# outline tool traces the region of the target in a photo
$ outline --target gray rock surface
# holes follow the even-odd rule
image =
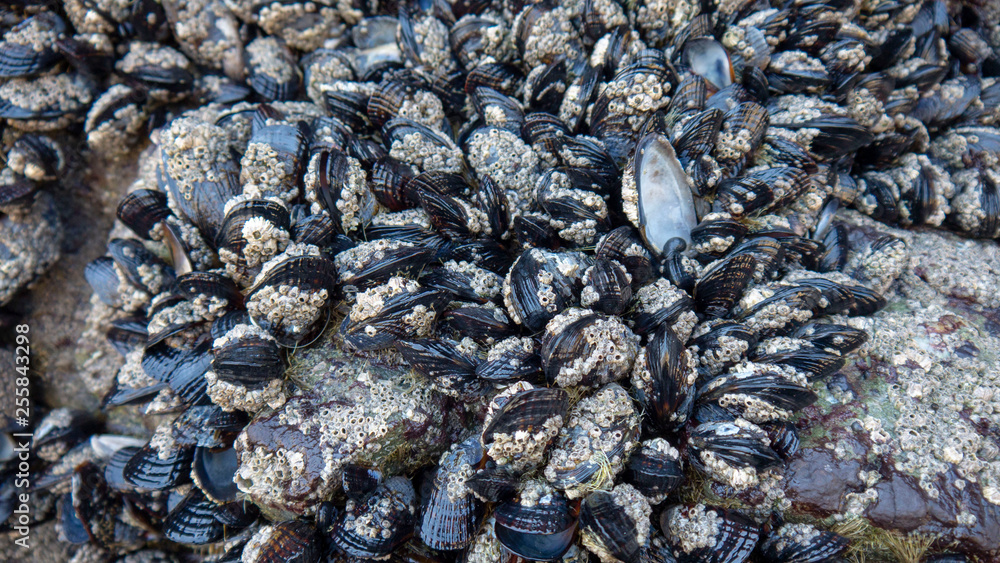
[[[774,508],[782,509],[788,519],[816,521],[854,536],[856,547],[869,552],[869,558],[896,558],[886,537],[930,545],[931,551],[960,550],[993,561],[1000,556],[1000,400],[1000,251],[995,242],[966,240],[946,232],[892,229],[849,210],[840,217],[856,231],[870,238],[888,233],[906,240],[910,256],[902,275],[887,291],[888,307],[871,317],[834,319],[869,331],[871,339],[844,368],[824,382],[813,384],[820,400],[803,411],[798,424],[803,447],[784,468],[767,476],[759,489],[740,494],[737,504],[755,506],[762,515]],[[733,503],[730,492],[716,488],[708,494],[718,502]]]

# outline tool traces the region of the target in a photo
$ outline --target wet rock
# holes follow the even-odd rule
[[[49,193],[39,192],[30,207],[10,211],[5,210],[0,220],[0,305],[6,304],[18,292],[41,275],[53,265],[60,255],[60,243],[64,233],[55,202]]]
[[[859,490],[864,484],[856,477],[862,464],[855,460],[838,460],[832,452],[821,448],[813,448],[804,451],[791,459],[785,473],[785,493],[792,502],[793,510],[824,517],[843,511],[844,497],[848,492]]]
[[[387,357],[361,358],[343,355],[330,332],[325,343],[296,353],[289,374],[296,388],[282,407],[259,413],[237,438],[236,447],[240,463],[236,478],[237,484],[257,505],[278,514],[311,514],[319,503],[331,497],[341,486],[341,468],[347,463],[359,463],[380,467],[385,474],[402,474],[436,459],[448,445],[458,440],[462,430],[472,422],[475,403],[463,409],[446,396],[432,390],[428,382],[408,368]]]
[[[870,532],[874,526],[889,533],[935,538],[930,553],[950,548],[991,561],[1000,556],[1000,406],[1000,252],[994,241],[970,241],[948,233],[920,229],[904,231],[878,224],[851,211],[837,216],[862,236],[852,241],[855,251],[862,242],[886,235],[902,238],[911,252],[900,277],[885,291],[888,307],[870,317],[836,317],[832,320],[866,330],[872,337],[859,351],[857,358],[827,380],[812,384],[820,400],[803,410],[797,425],[802,440],[800,451],[789,459],[786,467],[763,477],[759,488],[738,495],[744,506],[763,519],[772,508],[783,509],[786,518],[808,520],[827,528],[860,519]],[[714,488],[711,495],[732,497],[732,492]]]

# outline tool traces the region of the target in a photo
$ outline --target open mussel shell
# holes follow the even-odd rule
[[[333,545],[338,551],[354,557],[367,558],[381,558],[387,556],[412,535],[415,522],[416,494],[409,480],[402,477],[392,477],[377,487],[367,500],[356,504],[352,509],[346,510],[336,524],[329,538]]]
[[[673,548],[678,560],[705,563],[741,563],[748,560],[760,538],[759,526],[747,517],[730,510],[697,504],[698,505],[678,505],[665,510],[660,517],[660,525],[668,544]]]
[[[690,178],[682,167],[668,139],[663,135],[652,133],[640,140],[623,183],[623,195],[626,214],[642,235],[647,245],[654,254],[660,254],[669,240],[676,237],[691,241],[691,230],[699,223],[695,211]]]
[[[544,485],[538,485],[542,492],[537,501],[531,504],[516,502],[508,502],[498,505],[495,510],[494,534],[502,546],[509,552],[526,559],[540,561],[553,561],[558,559],[568,550],[574,539],[577,523],[572,516],[568,501],[564,495]]]
[[[773,563],[816,563],[829,560],[848,548],[850,543],[849,539],[832,532],[820,530],[809,524],[785,524],[770,533],[761,544],[761,553],[766,561]]]
[[[684,60],[693,73],[706,79],[717,89],[725,88],[735,81],[735,76],[732,64],[724,46],[717,41],[709,37],[700,37],[686,41],[683,48]]]
[[[86,526],[77,515],[73,507],[72,493],[64,493],[59,501],[58,508],[58,518],[57,523],[61,540],[65,541],[71,544],[78,545],[87,543],[91,539]]]
[[[238,490],[234,480],[235,474],[239,464],[236,452],[232,447],[218,448],[196,447],[192,463],[192,478],[196,485],[212,500],[219,504],[235,501]]]

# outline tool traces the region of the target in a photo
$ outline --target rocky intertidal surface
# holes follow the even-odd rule
[[[37,372],[31,490],[16,485],[11,418],[0,429],[0,516],[8,516],[15,493],[29,494],[32,526],[60,540],[29,556],[38,560],[255,562],[382,560],[501,563],[523,560],[606,563],[999,560],[1000,549],[1000,421],[996,421],[1000,285],[1000,9],[993,3],[719,0],[374,3],[212,0],[72,1],[0,8],[0,98],[5,164],[0,177],[0,328],[29,327]],[[0,391],[7,417],[15,398]]]

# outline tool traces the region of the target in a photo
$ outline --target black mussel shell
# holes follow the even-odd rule
[[[476,366],[478,362],[459,351],[455,342],[428,338],[411,340],[396,340],[395,346],[405,360],[415,371],[431,380],[435,386],[445,389],[461,397],[476,398],[486,391],[485,383],[476,377]]]
[[[804,345],[796,350],[781,351],[767,354],[755,354],[752,358],[754,362],[782,366],[790,366],[800,373],[804,373],[810,381],[814,381],[826,378],[841,369],[847,361],[837,353],[824,350],[808,345]]]
[[[433,311],[440,311],[450,300],[450,296],[447,292],[425,288],[421,288],[413,292],[406,292],[395,295],[386,300],[380,312],[376,315],[358,322],[352,322],[350,316],[346,317],[339,330],[349,348],[359,351],[369,351],[383,349],[392,347],[398,339],[408,337],[410,328],[402,321],[403,316],[410,314],[415,307],[423,306]],[[374,328],[374,335],[369,335],[369,326]]]
[[[576,523],[571,514],[568,502],[561,492],[549,492],[533,506],[523,505],[517,502],[507,502],[497,506],[494,515],[495,519],[494,532],[501,545],[513,554],[527,559],[539,561],[550,561],[558,559],[571,546],[576,530]]]
[[[142,449],[138,446],[127,446],[116,451],[108,461],[105,467],[104,476],[106,483],[113,489],[119,491],[129,491],[134,490],[134,485],[127,481],[124,476],[125,465]]]
[[[586,497],[581,504],[579,520],[580,530],[585,546],[592,542],[599,545],[602,550],[607,552],[615,559],[624,563],[639,563],[641,547],[638,543],[636,528],[639,523],[635,522],[623,506],[619,505],[608,491],[595,491]]]
[[[201,296],[225,300],[228,309],[238,309],[243,303],[243,297],[234,281],[226,276],[215,272],[195,271],[178,276],[171,289],[175,294],[189,300],[193,300]]]
[[[528,348],[522,341],[514,345],[505,347],[492,359],[488,359],[478,364],[476,370],[477,376],[484,379],[496,381],[512,381],[519,380],[532,381],[540,377],[543,373],[541,359],[537,352],[537,343]]]
[[[123,475],[125,480],[135,486],[143,489],[164,490],[188,482],[190,475],[190,469],[194,454],[194,447],[175,445],[167,451],[161,451],[162,447],[151,444],[147,444],[132,456],[123,469]]]
[[[454,494],[450,489],[463,484],[463,475],[480,461],[482,454],[478,438],[473,436],[443,456],[436,470],[430,494],[425,497],[420,533],[420,537],[423,543],[432,549],[451,551],[463,549],[472,543],[478,530],[482,513],[482,503],[468,490],[461,496]]]
[[[353,463],[349,463],[344,466],[342,470],[342,483],[344,492],[348,497],[356,502],[362,502],[369,494],[373,492],[384,479],[382,472],[375,468]]]
[[[211,500],[198,488],[194,487],[169,513],[163,523],[162,533],[168,539],[178,543],[194,545],[204,545],[215,542],[223,538],[226,532],[226,527],[219,519],[217,515],[220,510],[219,506]]]
[[[503,310],[498,308],[488,308],[484,306],[468,306],[449,310],[442,315],[440,321],[440,326],[443,330],[450,331],[457,340],[467,335],[478,343],[485,345],[516,335],[518,332]],[[480,368],[485,362],[477,364],[477,373],[481,372]],[[530,368],[526,373],[535,373]],[[480,373],[480,377],[489,377]]]
[[[337,550],[351,556],[365,558],[380,558],[388,555],[411,536],[415,525],[416,495],[412,485],[408,479],[401,477],[393,477],[381,484],[365,501],[356,505],[353,510],[342,514],[330,536],[330,541]],[[373,531],[366,529],[371,527],[375,527]]]
[[[48,45],[29,44],[5,40],[0,43],[0,77],[5,78],[29,76],[43,72],[59,61],[61,57],[54,44]],[[50,34],[63,35],[67,29],[66,23],[55,12],[43,11],[11,28],[11,32],[15,33],[25,28],[30,29],[36,26],[42,30],[46,35]]]
[[[175,348],[166,341],[160,341],[146,348],[143,354],[141,364],[146,374],[160,382],[165,383],[188,404],[202,404],[208,401],[206,393],[207,385],[204,375],[211,365],[211,342],[205,341],[192,348]]]
[[[359,288],[368,288],[385,282],[390,278],[397,275],[416,276],[438,256],[438,249],[430,245],[425,245],[415,241],[414,245],[388,249],[361,259],[363,263],[361,267],[353,270],[347,275],[341,274],[341,283]],[[369,229],[369,235],[373,234]]]
[[[537,250],[530,250],[521,254],[507,275],[514,312],[526,328],[534,333],[543,329],[546,323],[571,304],[574,286],[574,281],[552,267],[548,263],[557,257],[553,254]],[[552,302],[541,302],[539,296],[541,285],[547,285],[551,287]],[[540,277],[551,278],[551,283],[542,284]]]
[[[806,340],[818,348],[833,350],[843,355],[849,354],[865,343],[869,337],[865,331],[844,325],[815,323],[811,323],[801,327],[794,332],[793,337]]]
[[[235,337],[224,345],[213,348],[212,369],[220,380],[250,388],[259,388],[284,375],[285,366],[279,346],[274,339],[252,334],[248,334],[243,337]]]
[[[645,349],[645,363],[649,376],[649,381],[633,381],[637,400],[643,405],[656,426],[666,430],[673,429],[683,424],[688,418],[694,397],[687,360],[687,354],[681,341],[667,324],[662,324],[651,337]]]
[[[559,245],[559,239],[558,235],[551,225],[548,217],[541,214],[535,215],[517,215],[512,222],[512,231],[519,246],[525,248],[535,247],[545,249],[556,249]]]
[[[632,287],[630,278],[622,265],[607,259],[598,258],[593,265],[586,273],[584,279],[584,304],[599,312],[611,315],[620,315],[629,307],[632,297]],[[593,292],[588,296],[588,289]],[[596,302],[588,301],[596,298]]]
[[[779,287],[771,296],[761,301],[750,308],[737,314],[733,318],[757,329],[759,338],[764,338],[776,335],[786,335],[813,316],[813,312],[822,299],[822,295],[820,291],[806,285]],[[775,315],[774,311],[792,311],[786,315]]]
[[[147,189],[140,189],[130,193],[121,200],[117,209],[117,218],[139,236],[148,239],[153,228],[157,224],[171,214],[167,204],[167,197],[163,192]]]
[[[748,254],[737,254],[726,259],[704,274],[695,286],[694,297],[697,311],[705,315],[709,318],[719,318],[727,316],[735,303],[739,300],[743,292],[752,281],[757,259]]]
[[[295,520],[282,522],[274,524],[266,541],[260,548],[253,563],[310,563],[318,560],[320,556],[320,548],[316,536],[316,529],[311,525],[305,522]]]
[[[466,480],[466,486],[481,500],[492,502],[503,502],[511,500],[516,493],[520,478],[520,473],[502,466],[482,468]]]
[[[264,278],[257,281],[246,293],[246,298],[250,298],[265,286],[276,286],[287,285],[297,287],[302,291],[333,288],[336,280],[336,272],[332,261],[321,256],[310,256],[296,256],[288,259],[268,270]]]
[[[409,199],[408,183],[414,178],[416,174],[410,165],[388,156],[383,156],[372,163],[369,186],[377,201],[389,211],[400,211],[414,206],[416,202]]]
[[[781,418],[783,412],[793,413],[815,402],[819,397],[807,387],[793,381],[777,372],[745,372],[735,371],[718,377],[703,385],[698,391],[698,404],[713,402],[732,412],[736,415],[761,422],[767,417],[771,420]]]
[[[154,287],[149,286],[143,272],[148,268],[153,268],[162,274],[162,287],[168,287],[174,280],[173,270],[168,267],[155,255],[144,247],[139,241],[130,239],[112,239],[108,244],[108,253],[121,270],[132,285],[153,294],[158,293]]]
[[[697,348],[702,360],[699,372],[715,375],[737,363],[745,354],[748,350],[752,350],[757,344],[759,340],[756,331],[744,324],[728,320],[715,323],[709,331],[697,337],[691,344],[692,348]],[[727,354],[720,354],[715,351],[727,348],[732,351]],[[729,346],[723,346],[722,342],[728,341]],[[736,344],[741,340],[744,344]],[[712,357],[707,357],[709,353]]]
[[[740,242],[747,233],[748,228],[737,220],[730,218],[723,217],[703,220],[691,230],[691,249],[698,254],[703,254],[712,257],[718,257],[729,251],[732,246]]]
[[[653,280],[655,271],[652,257],[631,226],[621,226],[607,233],[598,243],[595,250],[595,255],[597,259],[613,260],[622,265],[632,278],[631,283],[634,291]]]
[[[693,466],[706,473],[701,457],[703,452],[711,452],[716,459],[735,467],[751,467],[757,469],[763,469],[781,464],[782,460],[770,447],[770,442],[766,434],[760,427],[738,419],[734,421],[709,422],[700,424],[689,432],[689,449],[691,453],[689,459]]]
[[[760,529],[752,520],[734,511],[701,505],[679,505],[664,511],[660,517],[660,524],[668,543],[673,547],[679,561],[689,561],[701,563],[741,563],[748,560],[760,538]],[[691,526],[684,526],[684,522],[697,522],[706,518],[711,518],[714,524],[711,531],[693,542],[684,529]],[[684,552],[682,542],[692,545],[691,551]],[[708,533],[713,533],[714,537],[708,537]]]
[[[764,539],[761,545],[761,553],[766,561],[774,563],[816,563],[829,560],[845,550],[850,543],[849,539],[832,532],[819,530],[808,524],[786,524],[772,532]]]
[[[771,443],[771,448],[780,456],[786,460],[796,454],[799,449],[800,441],[795,425],[787,421],[770,421],[762,424],[761,426],[767,433]]]
[[[565,420],[569,407],[569,396],[565,390],[556,388],[540,388],[531,389],[518,393],[509,399],[493,417],[482,433],[482,443],[487,449],[493,443],[496,435],[503,435],[512,436],[518,432],[534,433],[539,431],[543,425],[554,417],[561,417]]]
[[[138,530],[123,524],[119,520],[123,507],[120,496],[110,488],[104,478],[102,470],[96,465],[88,461],[77,467],[72,478],[72,507],[78,520],[83,524],[92,542],[101,547],[110,548],[138,537]]]
[[[651,504],[656,500],[661,500],[668,494],[684,482],[685,478],[679,455],[675,457],[667,452],[660,451],[653,447],[645,447],[636,450],[630,458],[626,470],[625,479],[647,498]]]

